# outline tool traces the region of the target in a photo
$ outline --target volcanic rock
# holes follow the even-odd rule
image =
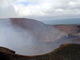
[[[14,54],[12,54],[0,52],[0,60],[4,60],[2,59],[7,60],[79,60],[80,58],[80,44],[64,44],[62,45],[58,48],[51,52],[46,54],[34,56],[25,56]]]

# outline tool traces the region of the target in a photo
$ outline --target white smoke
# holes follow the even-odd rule
[[[34,55],[46,53],[52,51],[54,49],[53,44],[50,44],[44,43],[48,41],[49,43],[49,41],[53,41],[58,39],[62,37],[63,36],[60,32],[60,31],[54,28],[49,27],[51,26],[46,26],[46,25],[40,22],[34,20],[22,19],[23,20],[16,19],[18,20],[14,19],[0,19],[0,46],[6,47],[11,49],[15,51],[16,51],[16,53],[24,55]]]

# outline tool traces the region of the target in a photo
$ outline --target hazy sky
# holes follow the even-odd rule
[[[71,18],[79,18],[80,14],[80,0],[0,0],[0,18],[13,17],[23,17],[32,18],[40,20],[52,20],[56,19]]]

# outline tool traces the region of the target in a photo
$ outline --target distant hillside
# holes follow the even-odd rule
[[[80,33],[80,25],[67,25],[63,24],[65,25],[54,25],[52,26],[58,29],[67,33],[70,34]]]
[[[72,19],[66,19],[54,20],[43,20],[42,22],[46,24],[54,25],[59,24],[80,24],[80,18],[76,18]]]

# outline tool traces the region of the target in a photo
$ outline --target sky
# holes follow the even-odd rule
[[[80,0],[0,0],[0,18],[4,18],[17,17],[22,17],[34,19],[39,20],[51,20],[60,19],[75,18],[79,18],[80,14]]]

